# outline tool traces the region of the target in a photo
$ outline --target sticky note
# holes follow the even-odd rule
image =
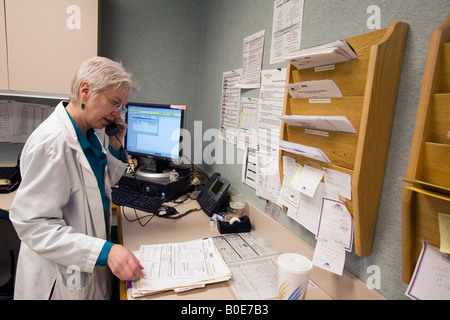
[[[450,254],[450,214],[438,213],[439,224],[440,238],[440,251],[444,253]]]

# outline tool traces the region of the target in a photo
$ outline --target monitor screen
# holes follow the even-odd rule
[[[178,160],[182,157],[181,135],[184,124],[184,110],[172,108],[170,105],[146,104],[140,103],[127,103],[128,111],[126,115],[126,122],[128,126],[125,141],[125,148],[130,155],[141,157],[151,157],[155,160],[162,160],[167,161],[174,160]]]

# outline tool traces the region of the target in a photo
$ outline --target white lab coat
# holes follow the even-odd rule
[[[109,268],[95,265],[103,245],[109,236],[111,215],[111,208],[104,214],[101,196],[95,176],[80,145],[74,128],[65,110],[63,103],[60,103],[52,114],[30,136],[22,151],[21,162],[22,181],[10,210],[10,217],[22,242],[20,250],[15,283],[15,299],[49,299],[54,285],[52,299],[109,299],[111,289]],[[105,150],[108,161],[105,176],[106,195],[110,195],[112,185],[118,181],[126,169],[126,165]]]

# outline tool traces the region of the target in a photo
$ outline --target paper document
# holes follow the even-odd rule
[[[237,147],[243,150],[248,147],[255,149],[257,148],[257,127],[258,105],[258,98],[243,97],[241,102],[240,123],[237,139]]]
[[[11,108],[14,102],[7,100],[3,100],[5,101],[0,101],[0,142],[11,142],[11,125],[10,116],[12,112]]]
[[[216,236],[212,238],[217,249],[221,254],[226,263],[260,257],[278,253],[279,252],[275,249],[257,233],[254,230],[249,233],[243,233],[227,234],[219,236]]]
[[[329,240],[327,241],[332,241],[343,246],[347,251],[351,251],[353,242],[353,220],[344,203],[331,199],[323,198],[322,206],[316,238],[320,239],[321,238]]]
[[[275,0],[274,5],[271,48],[270,57],[270,64],[284,62],[284,58],[287,53],[298,50],[300,49],[301,39],[302,22],[303,16],[304,0]]]
[[[280,118],[289,125],[312,129],[340,132],[356,134],[357,132],[351,123],[346,116],[314,116],[292,115],[285,115]]]
[[[331,164],[331,162],[327,156],[323,153],[323,151],[317,148],[307,146],[282,140],[280,140],[280,146],[279,144],[280,149],[284,150],[288,152],[303,156],[304,157],[316,160],[330,164]]]
[[[253,148],[246,147],[244,151],[243,159],[242,178],[242,182],[246,184],[256,190],[258,178],[257,175],[257,160],[256,149],[251,149]]]
[[[338,63],[357,59],[357,55],[347,42],[343,40],[338,40],[333,42],[292,52],[288,54],[285,58],[287,62],[293,64],[298,70]]]
[[[244,39],[243,54],[243,59],[242,74],[239,80],[236,85],[237,87],[249,89],[250,88],[259,88],[261,83],[260,73],[261,73],[264,44],[265,29]]]
[[[319,184],[313,198],[304,194],[300,193],[300,201],[296,211],[290,210],[288,212],[288,216],[293,219],[299,223],[304,227],[315,235],[317,232],[319,219],[321,211],[322,203],[322,199],[327,196],[325,187],[324,183],[319,183]]]
[[[450,255],[441,252],[436,248],[425,242],[423,242],[422,250],[417,262],[416,267],[406,292],[405,294],[412,299],[417,300],[450,300]]]
[[[220,138],[234,144],[236,143],[239,120],[240,92],[240,88],[235,86],[242,72],[241,68],[236,70],[228,71],[223,73],[222,92],[222,100],[220,116],[220,123],[219,127],[220,133]]]
[[[21,143],[25,143],[28,138],[35,129],[55,110],[48,105],[28,103],[16,102],[12,100],[0,101],[0,112],[1,116],[0,125],[0,141],[4,142]]]
[[[302,170],[297,180],[294,184],[294,188],[304,194],[310,197],[314,197],[317,188],[324,174],[323,170],[321,170],[305,165]]]
[[[277,154],[278,150],[278,142],[280,135],[282,122],[280,118],[283,113],[286,76],[286,68],[281,69],[265,70],[261,71],[261,85],[259,101],[257,125],[258,134],[258,144],[259,150],[268,153],[275,151]]]
[[[202,240],[182,243],[178,243],[155,245],[145,245],[141,246],[139,254],[139,259],[144,269],[144,277],[138,281],[140,291],[148,292],[167,290],[183,287],[214,282],[225,281],[231,277],[231,273],[226,264],[214,246],[213,240],[210,238]]]
[[[341,92],[333,80],[319,80],[317,81],[308,81],[297,83],[293,83],[286,85],[286,88],[293,98],[339,98],[343,96]]]
[[[316,245],[314,252],[313,260],[312,261],[313,265],[317,266],[323,269],[341,276],[344,268],[346,255],[346,251],[344,247],[339,244],[335,243],[334,241],[330,241],[326,239],[318,239]]]
[[[327,168],[324,168],[324,179],[326,187],[328,193],[333,194],[339,195],[348,199],[351,200],[351,175],[335,170]]]

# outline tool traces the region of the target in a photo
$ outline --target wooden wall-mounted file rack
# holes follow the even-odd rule
[[[314,68],[298,70],[292,65],[288,64],[287,84],[313,80],[330,79],[336,83],[342,94],[343,98],[331,98],[329,103],[309,103],[309,99],[294,99],[286,92],[284,107],[284,115],[346,116],[350,121],[358,133],[354,134],[335,132],[328,132],[328,136],[308,134],[304,128],[290,126],[283,122],[280,139],[321,149],[331,161],[331,166],[280,150],[280,173],[282,178],[282,156],[288,155],[296,159],[297,163],[318,167],[326,167],[352,175],[352,199],[345,202],[354,220],[354,247],[357,255],[365,256],[371,253],[375,229],[393,118],[396,102],[398,86],[408,25],[402,22],[394,22],[388,28],[346,39],[358,55],[358,59],[337,64],[333,70],[315,72]]]
[[[408,284],[414,271],[416,263],[422,248],[422,240],[438,248],[440,247],[440,239],[438,213],[450,214],[450,57],[450,13],[443,25],[431,33],[428,54],[426,62],[411,148],[402,201],[402,280]]]

